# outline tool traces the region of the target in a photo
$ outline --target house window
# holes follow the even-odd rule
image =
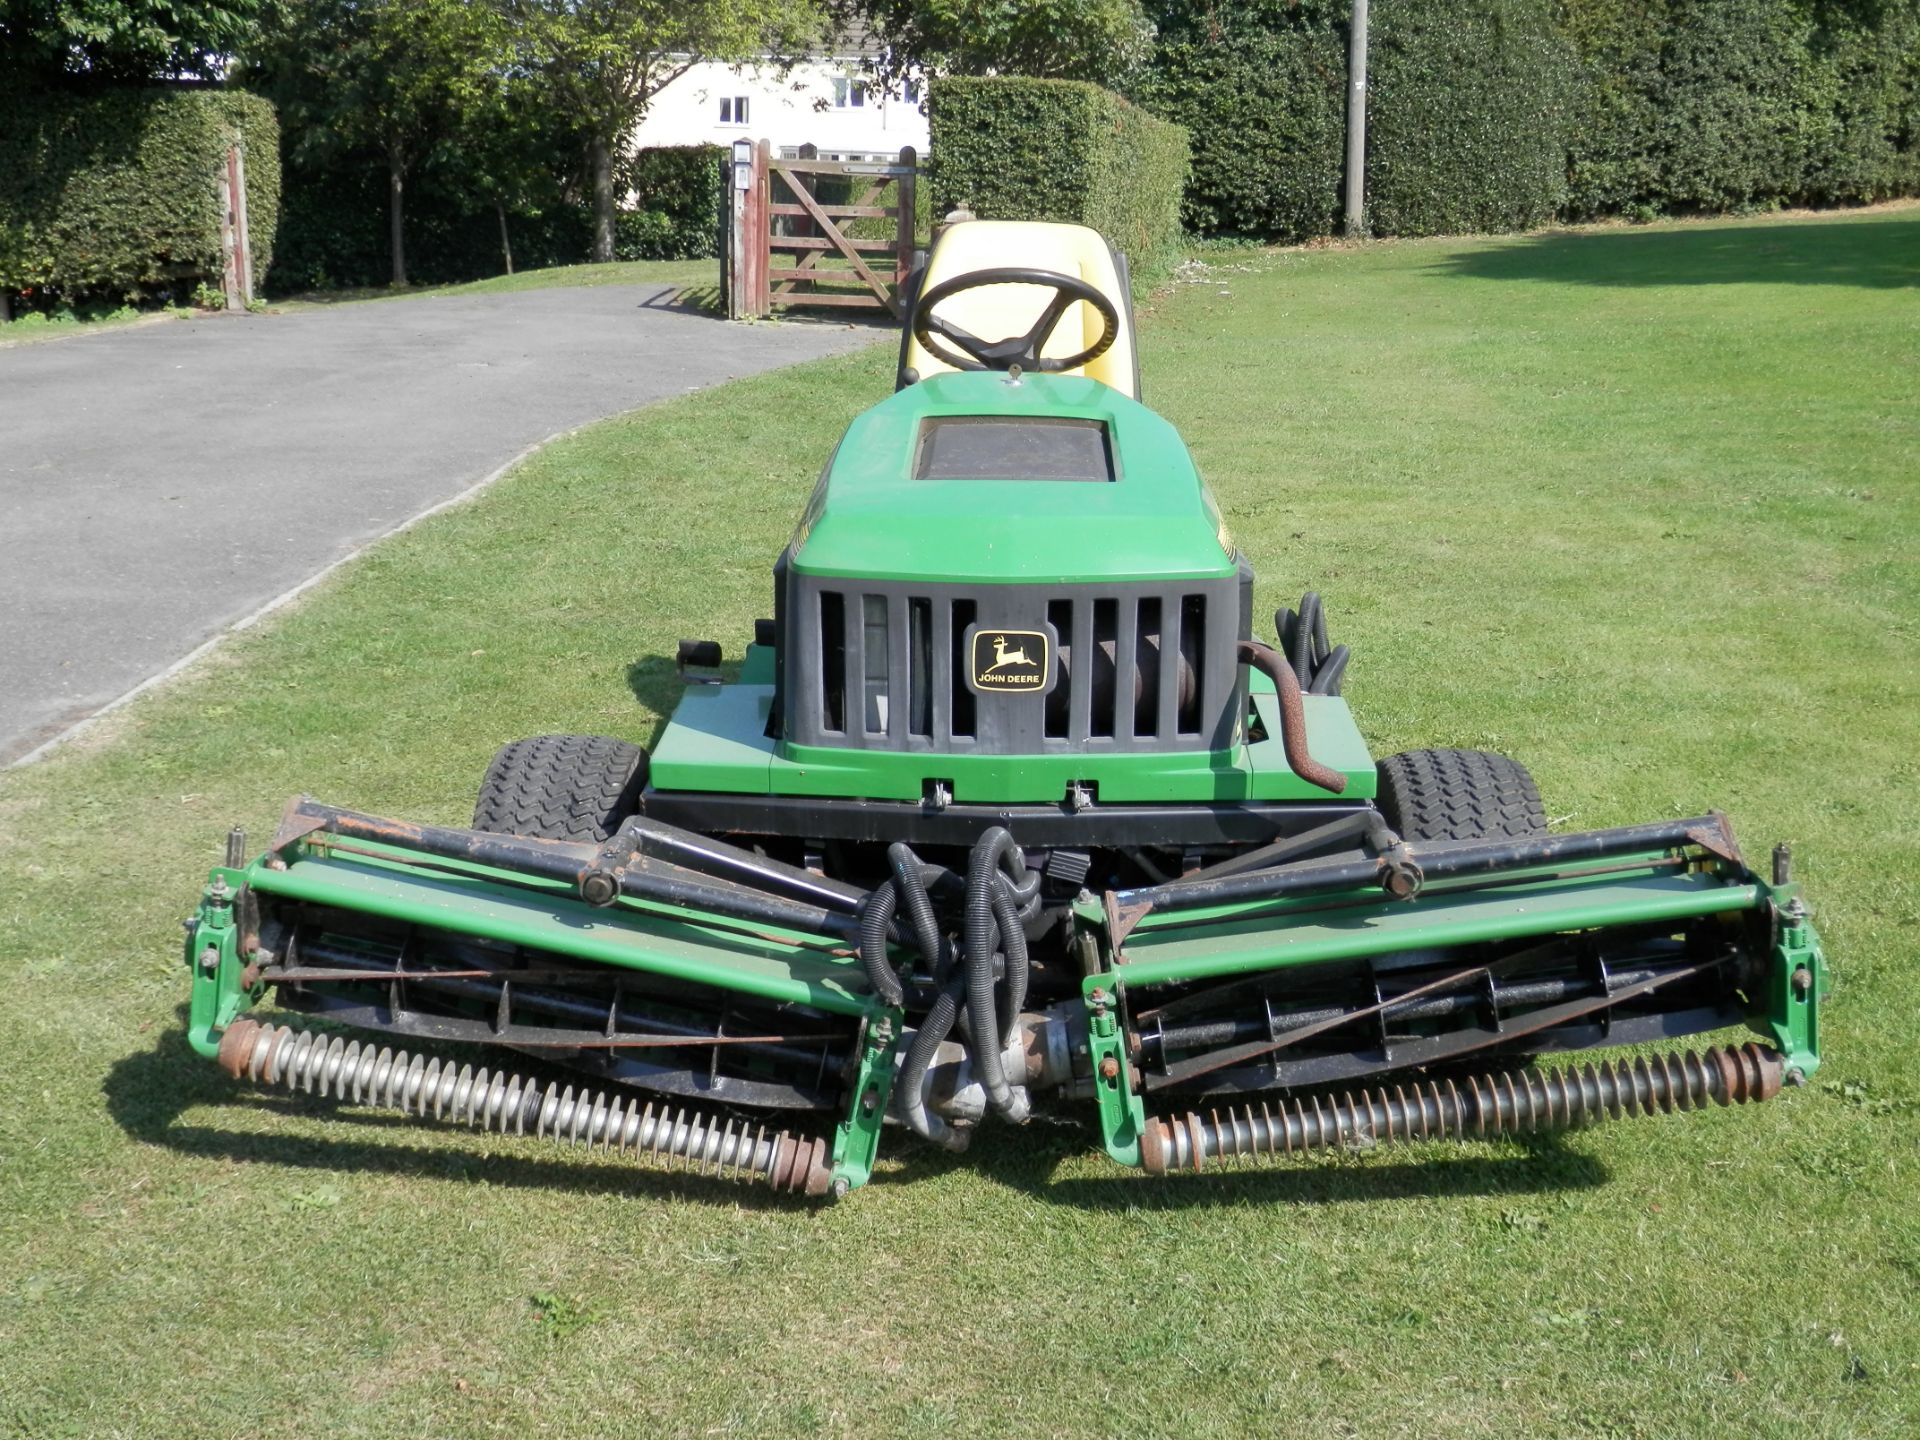
[[[904,99],[906,103],[917,104],[920,99],[920,81],[910,80],[904,84]]]
[[[833,79],[835,108],[860,108],[864,106],[865,94],[865,87],[849,77],[840,76]]]
[[[744,125],[748,123],[749,115],[749,106],[748,97],[722,97],[719,102],[720,111],[719,115],[720,123]]]

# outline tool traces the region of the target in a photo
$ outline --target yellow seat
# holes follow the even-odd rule
[[[1087,364],[1065,372],[1097,379],[1132,398],[1139,399],[1131,301],[1123,262],[1098,232],[1086,226],[1046,222],[973,220],[953,224],[940,235],[919,282],[919,293],[970,272],[1006,267],[1048,270],[1078,278],[1110,298],[1119,317],[1120,332],[1110,348]],[[1047,286],[1011,283],[982,287],[946,299],[937,306],[940,317],[985,341],[1023,335],[1034,325],[1057,292]],[[1042,348],[1043,357],[1063,358],[1085,349],[1098,338],[1104,322],[1094,306],[1079,300],[1067,310]],[[923,348],[909,333],[902,347],[902,379],[922,378],[954,369]]]

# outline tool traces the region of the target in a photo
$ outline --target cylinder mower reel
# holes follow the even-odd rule
[[[1350,658],[1313,591],[1256,634],[1252,574],[1174,428],[1141,403],[1125,260],[1084,227],[974,221],[945,230],[911,296],[896,390],[851,423],[774,565],[772,609],[736,664],[714,638],[684,640],[675,661],[688,687],[650,753],[626,738],[553,734],[504,744],[485,773],[468,829],[409,824],[296,798],[259,856],[235,832],[188,928],[192,1046],[246,1084],[595,1148],[807,1195],[838,1196],[868,1181],[889,1133],[959,1152],[1044,1109],[1087,1117],[1111,1158],[1156,1176],[1331,1146],[1488,1137],[1766,1099],[1814,1072],[1828,972],[1784,848],[1757,872],[1720,814],[1594,831],[1552,833],[1533,779],[1514,759],[1470,749],[1371,755],[1342,693]],[[1596,1063],[1559,1063],[1567,1051],[1658,1046]]]

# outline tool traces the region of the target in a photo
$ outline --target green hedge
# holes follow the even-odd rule
[[[1378,235],[1526,228],[1552,219],[1736,210],[1782,204],[1845,204],[1920,193],[1920,0],[1423,0],[1375,7],[1370,81],[1369,220]],[[1298,241],[1331,232],[1338,226],[1348,0],[1164,0],[1154,12],[1160,48],[1133,92],[1145,106],[1193,131],[1196,154],[1184,212],[1195,232]]]
[[[1581,63],[1581,101],[1570,151],[1570,214],[1581,217],[1620,213],[1719,211],[1787,203],[1831,204],[1870,201],[1920,192],[1920,5],[1913,0],[1564,0],[1564,23]]]
[[[1342,32],[1308,12],[1280,15],[1235,29],[1221,28],[1216,11],[1200,16],[1189,10],[1163,16],[1158,63],[1142,76],[1135,95],[1152,112],[1184,125],[1192,135],[1193,157],[1184,210],[1187,227],[1197,235],[1234,234],[1298,241],[1329,234],[1338,224],[1343,167],[1346,42]]]
[[[1528,229],[1552,220],[1565,199],[1569,109],[1573,98],[1573,54],[1555,23],[1554,0],[1424,0],[1418,4],[1380,5],[1369,56],[1370,121],[1368,135],[1367,218],[1370,230],[1405,236]]]
[[[630,163],[627,181],[634,195],[633,208],[620,216],[615,250],[621,260],[715,258],[719,252],[719,207],[723,174],[729,158],[727,150],[716,144],[639,149]]]
[[[1191,158],[1187,130],[1157,119],[1113,93],[1083,82],[1032,79],[951,77],[936,80],[930,88],[930,183],[936,216],[964,203],[981,218],[1054,220],[1092,225],[1129,256],[1137,274],[1149,274],[1170,261],[1179,246],[1181,202]]]
[[[279,209],[280,179],[278,127],[270,104],[239,91],[178,87],[73,93],[16,91],[0,96],[0,290],[50,292],[65,301],[111,297],[135,300],[164,292],[183,300],[197,282],[217,283],[223,273],[220,183],[228,142],[236,137],[243,148],[255,286],[268,274]]]

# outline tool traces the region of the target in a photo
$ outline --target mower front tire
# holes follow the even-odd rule
[[[1390,826],[1409,841],[1439,841],[1529,837],[1548,833],[1543,801],[1527,768],[1504,755],[1476,750],[1430,749],[1395,754],[1379,761],[1377,805]]]
[[[647,754],[643,748],[626,741],[603,736],[549,735],[514,741],[497,751],[483,779],[474,812],[474,830],[548,839],[594,842],[605,841],[634,810],[647,778]]]

